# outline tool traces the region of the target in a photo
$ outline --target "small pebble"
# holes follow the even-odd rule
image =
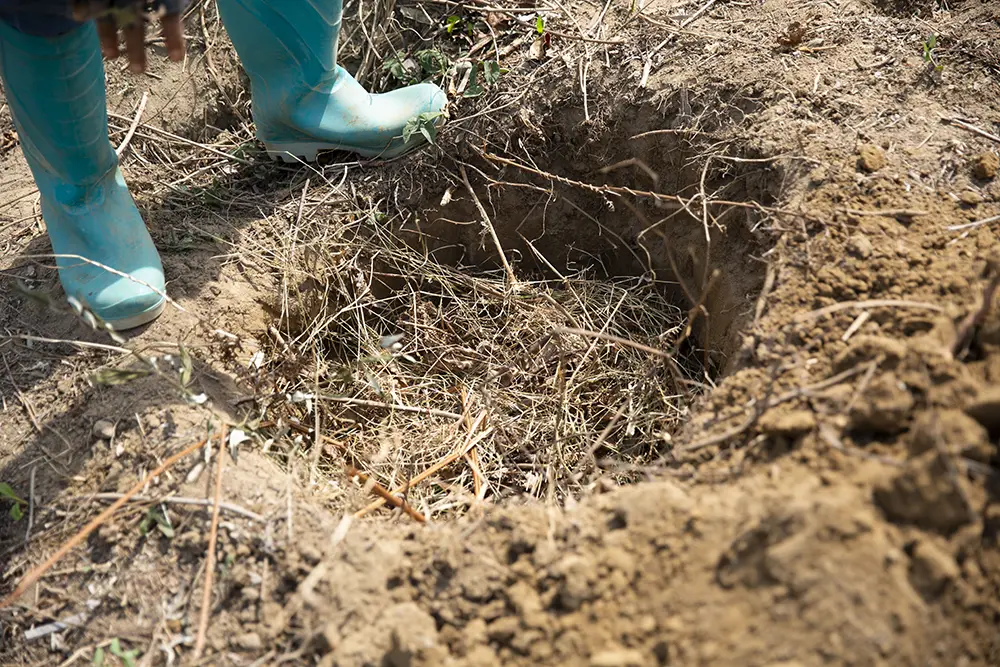
[[[592,656],[590,663],[591,667],[643,667],[645,661],[642,654],[634,650],[619,649],[601,652]]]
[[[95,439],[109,441],[115,436],[115,425],[112,421],[102,419],[97,421],[93,426],[92,434]]]
[[[190,484],[196,482],[206,467],[204,462],[198,462],[191,469],[186,477],[186,482]]]
[[[251,632],[235,637],[232,641],[234,647],[248,651],[253,651],[260,650],[263,646],[263,642],[260,636],[256,632]]]
[[[983,201],[983,197],[975,191],[968,190],[962,192],[959,196],[962,203],[967,206],[974,207]]]

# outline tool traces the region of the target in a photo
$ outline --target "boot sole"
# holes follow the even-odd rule
[[[338,150],[354,153],[367,158],[378,158],[389,159],[418,148],[425,144],[406,146],[401,146],[391,149],[377,150],[320,142],[288,142],[276,143],[264,142],[266,152],[272,160],[288,163],[315,162],[319,151]]]
[[[132,316],[108,322],[116,331],[123,331],[139,327],[151,322],[159,317],[165,309],[166,300],[162,299],[158,304],[143,312]]]

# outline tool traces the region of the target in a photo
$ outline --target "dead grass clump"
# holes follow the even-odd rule
[[[258,378],[261,393],[273,397],[263,407],[264,419],[292,419],[319,428],[337,441],[337,453],[389,488],[406,488],[411,504],[433,515],[478,498],[520,495],[560,498],[593,482],[596,456],[639,466],[649,461],[683,417],[690,392],[674,360],[627,344],[631,342],[668,351],[682,333],[683,314],[663,297],[659,286],[639,277],[600,280],[584,272],[556,281],[523,281],[511,289],[502,272],[441,264],[402,241],[385,217],[372,211],[338,223],[317,220],[263,260],[284,274],[279,326],[272,329],[273,346]],[[462,455],[434,483],[407,489],[407,481],[456,451]],[[567,328],[594,334],[566,333]]]

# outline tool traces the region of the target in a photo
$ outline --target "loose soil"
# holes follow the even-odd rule
[[[460,665],[965,666],[1000,664],[1000,307],[1000,176],[1000,10],[990,2],[725,2],[569,5],[546,12],[546,37],[534,45],[535,18],[426,4],[396,5],[387,38],[409,55],[432,44],[456,61],[449,123],[434,147],[390,163],[361,163],[333,154],[314,166],[270,164],[253,141],[246,85],[211,2],[198,3],[189,15],[190,61],[177,65],[158,59],[147,78],[108,65],[112,142],[121,143],[146,91],[149,95],[122,166],[162,254],[174,308],[121,345],[86,327],[62,302],[31,180],[3,108],[0,298],[0,480],[30,502],[31,517],[1,519],[4,594],[110,502],[179,450],[225,428],[247,436],[220,456],[214,445],[163,474],[0,614],[2,664],[133,664],[112,653],[135,649],[134,664]],[[372,41],[349,6],[343,60],[378,90],[390,85],[384,39]],[[217,461],[225,467],[206,652],[194,660],[211,513],[193,502],[212,497]],[[479,97],[468,97],[462,66],[499,55],[507,71]],[[397,492],[426,525],[402,511],[367,507],[375,484]],[[444,29],[451,11],[474,26],[468,42]],[[45,633],[44,625],[83,613],[85,622]],[[156,357],[160,373],[146,373],[137,357]]]

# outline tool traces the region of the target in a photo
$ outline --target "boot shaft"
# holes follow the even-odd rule
[[[37,37],[24,34],[0,21],[0,68],[6,100],[11,110],[23,152],[42,194],[67,205],[85,201],[97,185],[117,168],[117,158],[108,136],[104,67],[94,24],[82,25],[59,37]]]
[[[283,87],[294,80],[297,88],[307,87],[310,92],[328,93],[337,82],[337,52],[342,15],[342,0],[282,0],[278,2],[263,0],[218,0],[218,7],[227,31],[251,80],[255,92],[260,90],[263,97],[274,98],[286,94],[303,93],[308,91],[275,90],[279,81]]]

